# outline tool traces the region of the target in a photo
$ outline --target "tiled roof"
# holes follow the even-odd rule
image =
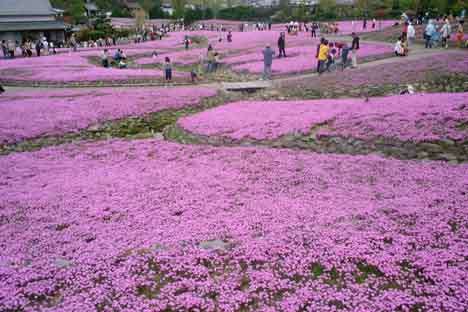
[[[0,0],[0,16],[17,15],[21,16],[36,15],[51,15],[55,13],[52,8],[49,0]]]
[[[0,32],[9,31],[15,31],[36,30],[65,30],[65,24],[60,21],[38,21],[36,22],[16,22],[0,23]]]

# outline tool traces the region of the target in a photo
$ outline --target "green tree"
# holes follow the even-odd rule
[[[83,20],[85,12],[85,8],[84,6],[85,4],[83,0],[71,0],[66,2],[65,13],[72,17],[73,21],[76,23],[82,20]]]
[[[155,1],[153,0],[138,0],[138,2],[142,8],[145,12],[149,13],[151,10],[155,5]]]
[[[204,14],[203,18],[206,19],[212,19],[214,16],[213,10],[210,8],[208,7],[204,10]]]
[[[318,13],[321,17],[328,18],[335,18],[336,16],[336,9],[337,5],[336,4],[336,0],[320,0],[318,6]]]
[[[298,20],[296,21],[304,22],[308,20],[309,18],[309,10],[305,2],[305,0],[301,0],[301,1],[298,7],[293,10],[293,19]]]
[[[173,13],[173,17],[177,18],[181,18],[184,16],[185,6],[186,3],[185,0],[172,0],[172,7],[174,11]]]
[[[52,6],[52,7],[61,9],[65,9],[65,1],[63,0],[52,0],[50,1]]]

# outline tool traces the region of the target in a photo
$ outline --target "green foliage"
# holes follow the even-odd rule
[[[321,276],[325,271],[325,267],[321,264],[317,262],[316,263],[312,263],[310,269],[311,273],[315,279]]]
[[[149,10],[149,15],[151,19],[163,18],[167,18],[168,17],[166,13],[162,10],[161,5],[161,1],[157,0],[155,2],[154,0],[154,5],[150,11]]]
[[[195,21],[200,20],[204,18],[204,12],[201,8],[198,8],[194,9],[186,9],[184,13],[184,22],[187,26]]]
[[[210,19],[214,18],[214,13],[212,9],[210,8],[206,8],[204,11],[204,19]]]
[[[66,15],[71,16],[74,22],[76,23],[82,21],[84,18],[85,9],[84,4],[85,4],[84,0],[52,0],[51,5],[56,8],[59,8],[64,10]]]
[[[258,8],[243,6],[237,6],[239,7],[227,8],[223,9],[218,12],[218,17],[222,19],[233,20],[269,20],[271,16],[275,13],[275,9],[263,8]]]
[[[337,3],[336,5],[336,0],[320,0],[316,11],[316,15],[319,17],[327,19],[333,19],[337,17],[336,13]]]
[[[145,12],[150,12],[151,10],[156,4],[154,0],[138,0],[138,2]],[[158,5],[160,5],[160,2],[158,2]]]
[[[310,18],[310,11],[306,4],[304,0],[302,0],[297,8],[294,9],[292,13],[292,19],[301,22],[305,22],[309,20]]]
[[[173,17],[178,19],[184,17],[185,9],[186,0],[172,0],[172,8],[174,9],[173,16]]]

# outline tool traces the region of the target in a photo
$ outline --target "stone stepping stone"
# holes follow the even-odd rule
[[[249,82],[225,83],[222,83],[222,86],[225,91],[242,91],[253,92],[262,89],[270,88],[272,86],[272,82],[270,81],[251,81]]]
[[[210,250],[220,250],[225,251],[229,249],[232,245],[231,243],[216,239],[214,240],[210,240],[204,241],[199,244],[199,246],[201,249]]]

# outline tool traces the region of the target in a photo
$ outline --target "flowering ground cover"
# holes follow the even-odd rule
[[[99,67],[89,63],[88,59],[78,54],[59,54],[59,55],[36,58],[29,59],[25,58],[8,61],[0,63],[0,68],[2,72],[2,76],[1,81],[45,82],[63,83],[78,82],[117,81],[123,81],[135,79],[159,79],[163,76],[162,71],[154,69],[143,70],[139,69],[123,69]],[[174,77],[184,77],[184,73],[174,73]]]
[[[423,82],[441,79],[440,84],[443,85],[445,80],[452,75],[460,75],[465,76],[466,82],[466,73],[468,73],[468,53],[461,51],[452,51],[429,55],[422,55],[417,58],[406,59],[402,58],[395,58],[394,60],[373,66],[351,70],[340,71],[332,73],[327,73],[319,77],[307,77],[300,80],[293,79],[279,82],[283,89],[284,93],[297,94],[303,96],[308,92],[324,94],[333,94],[337,96],[342,96],[357,95],[361,94],[361,89],[380,88],[384,89],[388,87],[393,91],[397,91],[401,85],[410,84],[416,85]],[[462,84],[461,89],[465,88]],[[450,89],[445,91],[454,91]],[[397,90],[393,90],[396,86]]]
[[[155,140],[129,142],[121,141],[46,149],[35,153],[19,153],[0,158],[0,243],[0,310],[49,311],[188,311],[297,311],[302,310],[325,311],[465,311],[468,304],[466,255],[468,166],[388,160],[375,156],[357,157],[315,154],[282,150],[243,148],[214,148],[203,146],[183,146]]]
[[[186,106],[193,106],[199,104],[203,98],[215,95],[216,91],[212,89],[199,87],[199,88],[185,87],[187,88],[138,88],[114,90],[106,88],[94,89],[35,91],[25,91],[2,96],[0,100],[0,144],[17,142],[24,139],[47,135],[57,135],[86,128],[94,124],[131,116],[139,116],[167,109],[179,109]]]
[[[100,53],[104,48],[83,49],[75,53],[65,52],[54,55],[40,57],[26,58],[18,58],[14,60],[5,61],[0,63],[0,70],[3,72],[0,81],[39,82],[65,83],[82,82],[117,81],[142,80],[161,80],[163,74],[161,70],[155,69],[130,68],[126,69],[110,68],[104,68],[97,64],[90,63],[90,57],[99,60]],[[138,44],[131,44],[118,46],[108,48],[112,57],[117,48],[123,49],[126,54],[131,57],[135,57],[144,55],[149,56],[154,50],[159,53],[177,50],[183,48],[183,39],[186,33],[171,33],[169,37],[162,40],[150,41]],[[173,75],[176,81],[181,79],[185,80],[188,76],[186,73],[174,71]]]
[[[468,130],[459,126],[468,122],[468,93],[441,93],[437,94],[422,94],[387,97],[373,98],[367,102],[361,99],[333,99],[302,101],[286,101],[238,102],[214,108],[179,120],[179,125],[190,132],[206,136],[223,136],[237,140],[247,138],[262,140],[272,140],[288,134],[300,133],[304,135],[317,126],[327,124],[327,127],[316,132],[316,136],[325,135],[335,135],[345,137],[352,137],[367,140],[383,137],[392,138],[404,141],[430,141],[448,139],[459,141],[468,141]]]

